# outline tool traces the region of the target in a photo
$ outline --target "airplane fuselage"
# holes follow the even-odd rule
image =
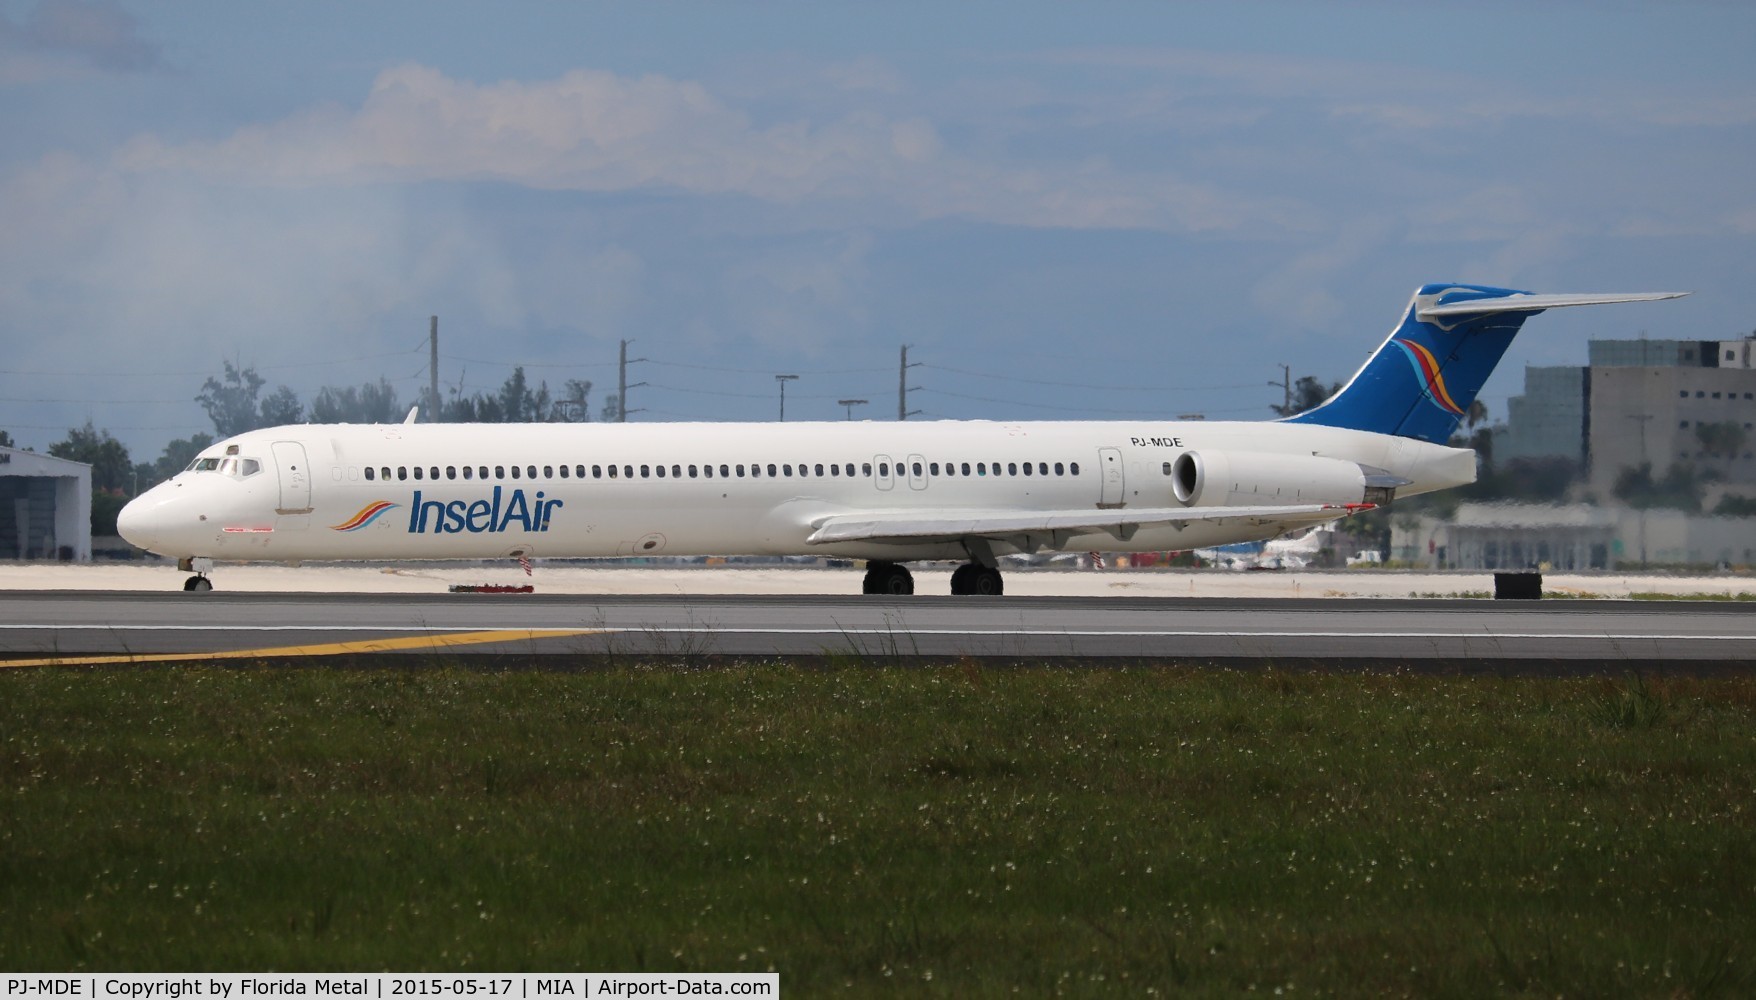
[[[1406,479],[1399,496],[1454,486],[1474,479],[1474,453],[1381,434],[1324,427],[1245,422],[943,422],[732,424],[299,425],[252,431],[205,450],[212,468],[191,468],[137,500],[135,523],[153,525],[140,544],[164,555],[228,560],[421,559],[659,555],[833,555],[886,560],[964,558],[968,549],[956,540],[807,542],[825,518],[853,514],[1174,509],[1173,470],[1184,453],[1252,457],[1224,483],[1205,484],[1202,507],[1361,502],[1360,466]],[[1190,523],[994,539],[995,552],[1172,550],[1270,537],[1311,522],[1268,519]],[[1296,476],[1260,473],[1314,457],[1333,461],[1344,482],[1305,483]]]

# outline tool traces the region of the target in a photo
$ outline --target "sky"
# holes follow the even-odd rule
[[[1554,292],[1693,290],[1683,301],[1549,312],[1529,324],[1482,395],[1494,417],[1520,389],[1524,365],[1583,364],[1590,338],[1739,339],[1756,327],[1756,65],[1756,5],[1735,2],[1599,3],[788,3],[120,2],[109,0],[0,0],[0,430],[41,450],[89,420],[150,462],[170,440],[213,429],[194,396],[229,360],[309,399],[320,388],[389,379],[410,404],[428,381],[427,317],[438,315],[444,391],[493,392],[518,364],[532,380],[591,379],[594,410],[615,387],[618,342],[630,339],[631,421],[770,420],[778,416],[777,374],[787,374],[787,419],[844,419],[853,397],[855,418],[896,419],[899,348],[909,345],[912,419],[1250,419],[1271,416],[1283,371],[1340,382],[1380,343],[1422,282],[1458,281]]]

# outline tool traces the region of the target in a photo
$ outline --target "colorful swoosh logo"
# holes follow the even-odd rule
[[[351,518],[339,524],[331,526],[332,530],[352,532],[366,527],[387,511],[400,505],[388,501],[380,500],[372,503],[363,508]]]
[[[1438,362],[1429,349],[1410,339],[1398,338],[1395,342],[1403,349],[1424,385],[1424,395],[1446,412],[1462,417],[1465,411],[1453,401],[1444,382]]]

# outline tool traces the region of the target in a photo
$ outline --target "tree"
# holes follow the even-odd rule
[[[303,405],[289,387],[282,385],[273,394],[262,400],[259,409],[261,417],[261,426],[276,426],[299,423],[302,419]]]
[[[94,490],[123,491],[131,485],[133,467],[126,448],[106,430],[98,431],[90,420],[82,428],[71,430],[67,438],[50,446],[47,452],[52,456],[92,465],[92,485]]]
[[[203,406],[219,437],[229,437],[258,427],[258,395],[266,381],[251,368],[238,369],[229,361],[223,361],[223,380],[210,377],[204,381],[201,392],[195,399]]]
[[[220,437],[228,437],[261,427],[300,422],[302,406],[293,390],[283,385],[266,399],[258,401],[260,393],[266,381],[251,368],[238,368],[228,361],[223,363],[223,379],[209,378],[204,381],[202,391],[195,399],[201,403]]]
[[[8,432],[0,429],[0,447],[16,448],[16,444]]]
[[[1624,468],[1618,476],[1613,488],[1614,495],[1636,509],[1667,508],[1699,513],[1702,506],[1702,486],[1707,477],[1698,475],[1693,466],[1687,463],[1673,463],[1662,480],[1654,480],[1650,463],[1642,463],[1637,467]]]
[[[550,420],[558,422],[590,422],[591,414],[587,400],[593,384],[587,380],[568,379],[564,384],[564,396],[554,401],[549,416]]]
[[[1695,428],[1696,436],[1703,449],[1708,455],[1726,460],[1735,459],[1744,448],[1748,435],[1741,425],[1734,421],[1698,423]]]
[[[395,387],[381,377],[377,383],[365,383],[357,387],[323,387],[314,397],[311,409],[312,420],[319,423],[396,423],[405,415]],[[429,407],[428,413],[437,413]]]
[[[176,439],[167,444],[162,453],[151,468],[151,481],[156,483],[170,479],[189,466],[200,452],[214,443],[215,437],[205,433],[197,433],[186,439]]]
[[[1339,382],[1332,383],[1326,388],[1320,380],[1313,376],[1303,376],[1293,384],[1290,405],[1272,405],[1271,409],[1280,417],[1289,417],[1316,407],[1340,390],[1341,386]]]

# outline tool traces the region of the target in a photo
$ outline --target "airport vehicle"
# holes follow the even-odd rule
[[[1009,553],[1181,551],[1275,537],[1413,495],[1473,482],[1477,457],[1446,442],[1526,318],[1550,308],[1671,298],[1685,293],[1548,295],[1481,286],[1431,283],[1418,290],[1390,335],[1337,395],[1307,412],[1274,421],[893,422],[577,424],[419,424],[375,425],[295,425],[251,431],[213,444],[183,472],[129,503],[117,519],[121,535],[137,546],[178,559],[189,591],[209,591],[214,561],[393,560],[678,555],[818,554],[866,559],[865,593],[912,594],[909,560],[961,560],[950,586],[953,594],[1000,595],[1004,588],[996,557]]]

